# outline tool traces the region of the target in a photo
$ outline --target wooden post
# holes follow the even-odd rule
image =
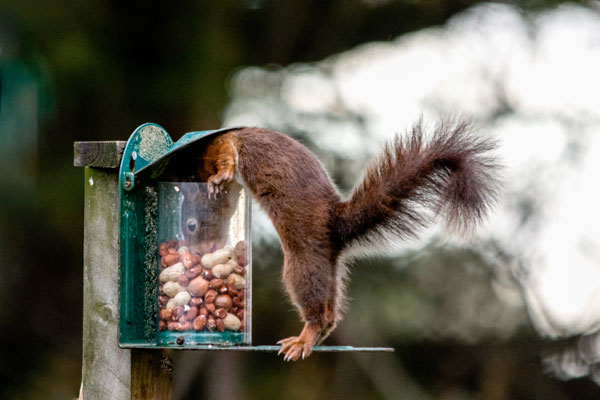
[[[118,187],[118,169],[125,142],[121,141],[107,142],[76,142],[74,146],[75,153],[74,166],[85,166],[84,257],[84,279],[82,385],[81,398],[85,400],[107,399],[122,400],[171,399],[172,360],[159,350],[129,350],[118,348],[119,243],[118,220],[119,216]]]

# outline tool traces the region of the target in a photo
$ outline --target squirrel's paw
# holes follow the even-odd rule
[[[216,184],[212,182],[208,182],[207,185],[208,198],[211,199],[215,199],[215,201],[222,192],[226,192],[224,188],[224,184]]]
[[[281,344],[281,348],[277,354],[284,354],[284,361],[297,361],[301,356],[303,360],[311,354],[313,346],[311,342],[304,341],[298,337],[292,337],[280,340],[277,344]]]
[[[228,193],[225,189],[225,185],[233,181],[233,173],[226,172],[222,172],[212,176],[208,178],[207,188],[209,200],[212,198],[217,199],[221,193]]]

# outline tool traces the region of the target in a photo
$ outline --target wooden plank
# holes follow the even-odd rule
[[[84,282],[82,382],[82,397],[86,400],[104,399],[125,400],[130,399],[130,351],[118,347],[118,269],[119,261],[118,222],[118,189],[117,170],[100,170],[87,167],[85,171],[84,250]]]
[[[74,166],[79,167],[84,167],[89,166],[103,168],[117,168],[119,167],[123,151],[127,141],[83,141],[81,142],[74,142]]]
[[[172,372],[173,366],[172,361],[166,350],[162,352],[155,350],[137,350],[132,350],[131,385],[131,399],[140,400],[162,400],[171,399],[172,395]]]

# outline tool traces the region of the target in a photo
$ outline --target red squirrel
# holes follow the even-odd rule
[[[363,179],[347,200],[343,199],[315,155],[299,142],[281,133],[261,128],[241,128],[232,130],[209,139],[198,158],[198,175],[207,177],[209,197],[217,197],[226,190],[225,185],[235,179],[249,190],[270,218],[280,238],[284,254],[283,281],[291,300],[298,310],[304,325],[300,335],[278,341],[286,361],[308,357],[314,346],[322,342],[332,331],[341,317],[340,309],[344,302],[344,279],[346,272],[344,257],[353,246],[377,243],[390,236],[402,239],[416,237],[419,230],[431,223],[434,214],[443,216],[448,227],[460,231],[469,230],[484,218],[495,201],[498,189],[497,164],[490,152],[496,147],[494,142],[474,135],[470,122],[446,122],[439,123],[427,140],[421,122],[417,123],[405,138],[398,136],[384,147],[382,154],[368,168]]]

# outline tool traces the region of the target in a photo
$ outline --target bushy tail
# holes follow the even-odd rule
[[[415,237],[420,229],[428,225],[436,215],[442,215],[448,228],[461,232],[470,231],[484,218],[495,201],[499,186],[497,175],[498,165],[494,157],[488,153],[496,148],[495,142],[474,135],[470,122],[441,121],[435,128],[430,138],[426,139],[421,120],[406,137],[397,136],[393,142],[386,145],[382,154],[368,169],[362,182],[354,191],[349,201],[340,203],[335,211],[333,222],[341,250],[354,242],[371,241],[392,235],[399,238]]]

